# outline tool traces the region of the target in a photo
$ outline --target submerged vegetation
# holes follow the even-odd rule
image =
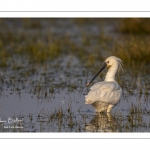
[[[91,18],[61,19],[25,19],[0,19],[0,118],[11,115],[15,118],[16,114],[20,118],[24,118],[23,129],[4,129],[0,122],[0,132],[44,132],[48,131],[53,132],[128,132],[150,132],[149,107],[150,82],[149,75],[149,59],[150,53],[149,34],[150,30],[149,25],[149,19],[142,19],[138,18],[134,19],[98,19]],[[123,72],[118,74],[117,80],[123,89],[123,97],[120,102],[115,108],[111,117],[104,114],[95,114],[92,107],[84,104],[84,97],[88,91],[85,85],[93,76],[97,72],[105,58],[111,55],[119,57],[123,60],[124,68]],[[11,107],[3,108],[11,104],[12,109],[9,112],[13,114],[7,114],[6,110]],[[102,81],[105,73],[103,73],[95,80]]]

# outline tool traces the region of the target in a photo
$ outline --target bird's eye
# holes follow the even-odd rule
[[[106,62],[109,63],[109,61]]]

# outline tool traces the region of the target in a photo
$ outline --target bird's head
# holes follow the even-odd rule
[[[111,56],[107,58],[104,63],[107,68],[109,68],[114,65],[119,65],[122,69],[122,60],[119,58],[115,56]]]
[[[107,58],[104,62],[100,70],[99,71],[89,83],[87,83],[87,86],[89,86],[92,82],[98,75],[101,71],[105,69],[106,67],[109,68],[115,65],[117,65],[117,69],[119,65],[120,68],[122,68],[122,60],[119,58],[115,56],[111,56]]]

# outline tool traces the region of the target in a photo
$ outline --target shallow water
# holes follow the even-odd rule
[[[86,86],[86,81],[90,79],[92,76],[85,73],[85,69],[80,63],[77,59],[72,56],[68,56],[62,64],[56,69],[50,69],[55,63],[50,65],[43,73],[42,68],[34,75],[30,75],[28,78],[24,78],[18,75],[18,78],[11,78],[11,81],[6,74],[4,81],[1,81],[1,93],[0,114],[1,122],[0,131],[3,132],[149,132],[149,113],[143,110],[142,112],[135,112],[131,113],[131,109],[134,105],[138,107],[138,103],[144,109],[149,108],[149,100],[143,101],[145,97],[142,95],[138,96],[137,92],[129,94],[125,89],[121,100],[113,110],[111,116],[107,116],[106,114],[101,114],[97,115],[94,110],[94,108],[90,105],[85,104],[85,96],[88,92],[89,89]],[[68,62],[69,60],[69,67],[67,66]],[[95,82],[99,80],[100,79],[96,79]],[[72,60],[70,63],[70,59]]]

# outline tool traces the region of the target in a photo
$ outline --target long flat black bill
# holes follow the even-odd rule
[[[105,62],[102,67],[99,71],[93,78],[88,84],[87,82],[87,86],[86,84],[87,88],[98,75],[107,65]]]

